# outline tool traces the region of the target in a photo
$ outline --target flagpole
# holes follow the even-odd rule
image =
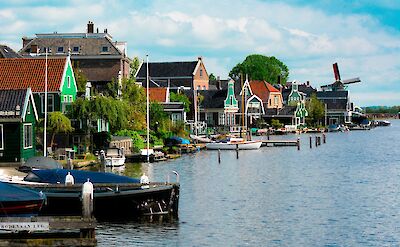
[[[44,157],[48,156],[47,155],[47,117],[47,101],[48,95],[47,97],[48,77],[48,69],[47,52],[47,47],[45,50],[45,93],[44,108],[44,143]]]
[[[148,55],[146,55],[146,112],[147,118],[146,116],[147,132],[147,161],[149,164],[149,72],[148,59]]]

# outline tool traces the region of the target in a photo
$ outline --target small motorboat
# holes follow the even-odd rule
[[[115,167],[122,166],[125,164],[125,160],[126,160],[123,148],[109,148],[105,151],[103,150],[100,151],[100,159],[101,163],[108,167]]]
[[[237,150],[235,149],[242,150],[251,150],[258,149],[262,146],[262,141],[244,141],[246,140],[234,141],[230,140],[225,142],[224,141],[218,142],[206,143],[206,148],[210,150],[219,150],[217,149],[224,150]]]
[[[390,126],[391,124],[389,121],[385,120],[380,120],[378,121],[377,122],[377,126]]]
[[[45,201],[45,196],[43,193],[32,190],[25,188],[21,188],[17,186],[4,182],[0,182],[0,217],[17,216],[37,216]]]
[[[336,124],[332,124],[328,126],[328,131],[331,132],[336,132],[340,131],[340,126]]]

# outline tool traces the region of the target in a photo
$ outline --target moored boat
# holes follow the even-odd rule
[[[109,148],[104,152],[102,149],[100,152],[100,160],[105,166],[110,167],[114,167],[123,166],[125,163],[125,159],[126,161],[125,155],[123,149],[117,148]]]

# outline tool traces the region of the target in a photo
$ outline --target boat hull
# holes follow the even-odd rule
[[[115,158],[107,157],[104,161],[105,166],[110,167],[117,167],[124,166],[125,162],[125,157],[119,158]]]
[[[44,200],[43,199],[41,200],[17,201],[1,202],[0,213],[0,217],[17,216],[34,216],[38,215],[39,212],[42,207]]]
[[[148,188],[143,189],[140,184],[94,184],[94,190],[93,213],[97,220],[113,220],[136,219],[142,216],[151,215],[166,215],[174,217],[178,217],[179,189],[179,184],[150,184]],[[66,185],[23,185],[37,191],[41,191],[47,196],[47,202],[40,211],[40,215],[44,216],[55,215],[61,216],[80,215],[82,211],[81,193],[82,185],[64,186]]]
[[[251,150],[258,149],[261,147],[262,143],[261,141],[247,141],[245,142],[226,142],[228,143],[218,142],[210,143],[206,144],[206,148],[210,150],[219,150],[217,149],[224,150],[237,150],[235,149],[244,150]]]

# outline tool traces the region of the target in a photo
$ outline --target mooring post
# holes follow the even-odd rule
[[[218,149],[218,163],[221,163],[221,151],[222,150]]]
[[[320,147],[321,143],[321,138],[322,137],[318,136],[318,144]]]
[[[268,128],[267,133],[267,140],[270,140],[270,130]]]
[[[324,132],[323,134],[323,142],[325,145],[326,141],[326,136]]]
[[[315,147],[319,146],[318,145],[318,139],[316,135],[315,137]]]
[[[94,190],[93,185],[88,178],[87,182],[84,183],[82,189],[82,214],[83,218],[91,218],[93,214],[93,196]]]
[[[236,149],[237,159],[239,159],[239,147],[237,143],[236,145]]]
[[[300,137],[298,137],[297,140],[297,149],[300,150]]]
[[[71,159],[68,154],[67,163],[67,167],[72,170],[73,170],[73,164]]]
[[[310,149],[312,149],[312,136],[310,135],[309,137]]]

